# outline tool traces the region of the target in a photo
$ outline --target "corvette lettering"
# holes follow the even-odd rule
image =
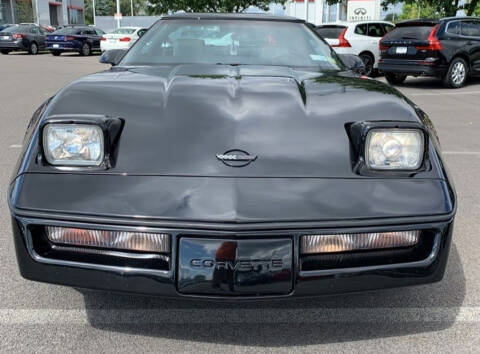
[[[236,271],[251,271],[263,269],[272,270],[277,270],[282,269],[283,265],[282,259],[260,260],[244,260],[226,261],[222,261],[211,259],[192,259],[190,262],[191,267],[196,268],[214,268],[218,270],[223,270],[221,269]]]

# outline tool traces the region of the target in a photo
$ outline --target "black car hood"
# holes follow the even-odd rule
[[[415,109],[397,90],[373,80],[354,77],[348,73],[322,73],[278,67],[207,65],[181,65],[177,66],[117,68],[85,77],[71,84],[58,93],[48,106],[43,118],[60,114],[97,114],[125,119],[125,125],[121,136],[118,157],[114,168],[101,172],[143,175],[220,176],[231,177],[358,177],[352,172],[349,141],[345,125],[350,122],[387,120],[420,122]],[[219,161],[215,156],[232,149],[240,149],[258,157],[256,161],[242,168],[232,168]]]

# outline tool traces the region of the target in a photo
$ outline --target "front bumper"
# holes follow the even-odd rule
[[[107,263],[94,261],[86,254],[81,254],[74,259],[60,259],[43,252],[38,243],[40,225],[53,225],[69,227],[128,229],[120,220],[112,220],[112,224],[93,224],[12,216],[12,224],[19,268],[23,277],[32,280],[84,288],[171,297],[186,297],[236,300],[309,296],[333,294],[412,285],[436,282],[442,279],[448,258],[453,226],[453,217],[444,221],[429,221],[426,217],[422,223],[417,221],[406,225],[393,225],[387,223],[383,226],[342,228],[340,224],[336,227],[309,229],[271,229],[266,228],[256,231],[226,231],[184,228],[151,229],[152,231],[170,233],[172,248],[167,260],[163,265],[157,268]],[[188,236],[199,239],[258,240],[267,238],[291,240],[292,248],[291,289],[286,293],[272,295],[265,293],[248,296],[232,293],[226,295],[185,293],[179,291],[178,281],[179,247],[181,239]],[[396,231],[423,229],[422,234],[431,236],[431,243],[427,244],[425,252],[414,258],[404,253],[405,257],[386,253],[374,262],[367,261],[360,264],[343,260],[333,267],[331,259],[327,262],[311,256],[307,260],[299,252],[300,236],[307,234]]]
[[[393,73],[409,75],[416,76],[430,76],[439,77],[444,75],[447,69],[444,65],[433,64],[427,65],[422,61],[408,60],[394,60],[382,59],[378,66],[379,70],[385,73]]]

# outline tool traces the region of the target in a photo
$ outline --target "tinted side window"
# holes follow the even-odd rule
[[[371,23],[369,24],[368,25],[368,36],[373,37],[383,37],[384,34],[383,29],[380,24],[376,23]]]
[[[355,29],[355,34],[363,35],[367,35],[368,30],[367,25],[368,24],[363,24],[361,25],[357,25]]]
[[[385,33],[389,33],[394,27],[393,25],[387,24],[383,24],[384,29]]]
[[[96,32],[94,30],[90,29],[86,29],[82,31],[82,34],[87,35],[96,35]]]
[[[96,28],[95,31],[97,35],[104,35],[105,33],[105,32],[101,30]]]
[[[472,37],[480,37],[480,22],[476,21],[464,21],[462,25],[462,35]]]
[[[447,29],[447,32],[451,34],[461,35],[461,22],[459,21],[449,22]]]

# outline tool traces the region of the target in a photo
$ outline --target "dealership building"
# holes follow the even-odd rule
[[[36,23],[57,26],[71,24],[84,24],[84,0],[0,0],[0,24],[5,23]]]
[[[381,0],[345,0],[333,5],[329,5],[325,0],[289,0],[286,4],[286,15],[297,17],[317,25],[341,21],[351,21],[380,20],[382,11]]]

